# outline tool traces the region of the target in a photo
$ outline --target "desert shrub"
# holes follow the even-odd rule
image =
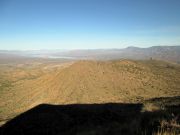
[[[173,69],[174,69],[174,66],[168,64],[167,63],[166,68]]]

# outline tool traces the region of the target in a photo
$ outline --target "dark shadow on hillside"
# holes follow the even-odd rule
[[[152,133],[152,132],[157,130],[159,117],[166,117],[166,112],[141,112],[142,104],[133,104],[111,103],[106,104],[83,104],[61,105],[55,105],[41,104],[11,120],[1,127],[1,134],[4,135],[12,134],[23,135],[40,135],[38,134],[46,135],[70,135],[74,134],[83,135],[116,135],[122,134],[123,135],[134,135],[143,134],[146,132],[147,135]]]

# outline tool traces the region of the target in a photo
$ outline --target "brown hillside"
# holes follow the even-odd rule
[[[45,68],[45,65],[32,69],[26,69],[21,67],[22,72],[17,72],[16,77],[21,76],[20,80],[10,81],[10,86],[5,88],[1,91],[0,106],[1,109],[0,114],[0,118],[5,121],[8,117],[12,117],[17,114],[35,106],[42,103],[60,104],[83,103],[103,103],[114,102],[129,103],[140,102],[147,99],[158,97],[175,96],[180,95],[180,70],[179,65],[175,65],[168,63],[160,61],[137,61],[124,60],[120,61],[108,61],[104,62],[98,61],[80,61],[73,63],[67,65],[67,66],[55,68],[52,65]],[[28,75],[35,75],[32,73],[36,73],[38,75],[25,80]],[[18,69],[14,69],[14,72],[20,70]],[[13,80],[13,75],[11,79]],[[25,78],[22,78],[23,75]]]

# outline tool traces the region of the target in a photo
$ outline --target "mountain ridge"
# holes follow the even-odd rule
[[[123,59],[142,60],[147,60],[151,59],[167,61],[171,62],[180,63],[180,46],[154,46],[147,48],[143,48],[131,46],[126,48],[120,49],[87,49],[67,50],[49,50],[23,51],[10,51],[0,50],[0,60],[9,59],[16,57],[20,59],[24,58],[29,58],[34,59],[38,58],[55,59],[63,59],[82,60],[112,60]]]

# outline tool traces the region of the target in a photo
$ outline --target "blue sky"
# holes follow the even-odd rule
[[[52,49],[85,49],[108,48],[124,48],[128,46],[147,47],[161,45],[180,45],[180,0],[0,0],[0,49],[17,50]]]

